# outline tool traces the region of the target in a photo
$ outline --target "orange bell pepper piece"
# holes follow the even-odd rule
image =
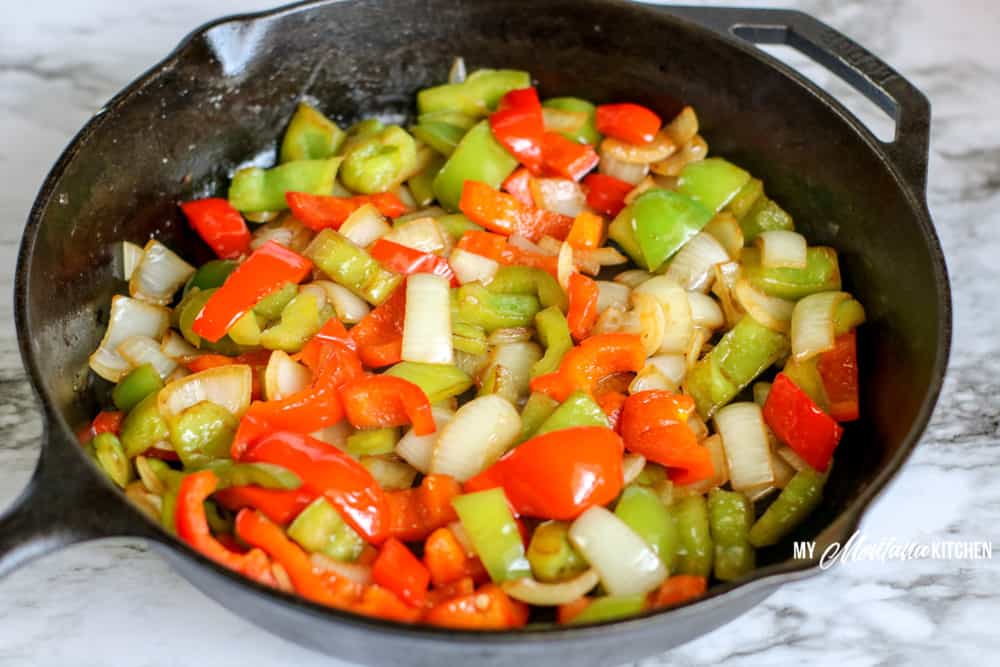
[[[659,608],[677,605],[703,596],[707,589],[707,577],[692,575],[675,575],[668,578],[661,586],[650,593],[648,600],[652,608]]]
[[[567,216],[545,210],[527,206],[512,196],[494,189],[488,185],[477,181],[465,181],[458,207],[468,218],[492,231],[505,235],[517,234],[533,241],[547,235],[560,239],[564,239],[572,224],[572,219]]]
[[[216,491],[213,497],[223,506],[234,512],[247,507],[258,510],[272,521],[280,525],[287,525],[292,521],[317,497],[316,493],[300,489],[292,490],[271,489],[254,486],[235,486]]]
[[[429,591],[425,601],[425,610],[428,610],[442,603],[457,597],[469,595],[473,593],[475,589],[475,583],[472,577],[466,576],[449,583],[440,586],[436,586]]]
[[[411,606],[407,604],[391,591],[379,585],[370,585],[365,588],[359,601],[350,606],[350,610],[360,614],[406,623],[413,623],[419,620],[422,610]]]
[[[488,577],[484,567],[478,558],[468,555],[461,544],[449,528],[440,526],[428,536],[424,546],[424,563],[430,573],[431,581],[436,588],[464,580],[475,581],[483,581]]]
[[[287,192],[286,200],[295,218],[314,231],[320,231],[325,228],[338,229],[351,214],[365,204],[373,204],[382,215],[392,218],[402,215],[408,208],[394,193],[383,193],[345,197],[315,195],[299,192]]]
[[[403,543],[394,538],[389,538],[382,546],[372,568],[373,580],[379,585],[391,591],[408,604],[415,607],[423,606],[427,593],[431,577],[429,570]]]
[[[453,598],[439,604],[428,611],[424,619],[430,625],[460,629],[496,630],[523,627],[527,622],[529,610],[526,604],[513,600],[498,586],[487,583],[471,594]]]
[[[431,532],[459,518],[451,505],[451,500],[462,492],[461,485],[454,479],[446,475],[432,474],[424,477],[419,487],[386,493],[389,519],[389,533],[394,537],[403,541],[415,541],[425,539]]]
[[[575,272],[570,275],[568,289],[568,308],[566,319],[573,339],[579,342],[587,337],[597,320],[599,314],[598,307],[599,289],[595,280]]]
[[[569,139],[557,132],[546,132],[543,139],[543,169],[546,173],[573,180],[578,182],[599,163],[599,157],[591,145],[578,143]]]
[[[383,428],[412,424],[416,435],[427,435],[435,432],[436,428],[428,398],[420,387],[404,379],[386,375],[373,375],[359,378],[342,386],[340,392],[345,413],[349,422],[357,428]]]
[[[643,455],[648,459],[672,469],[670,478],[678,484],[687,484],[711,477],[715,473],[710,453],[698,443],[696,435],[687,424],[688,417],[695,409],[694,401],[689,396],[660,390],[649,390],[630,395],[623,405],[620,421],[620,429],[627,449]]]
[[[584,211],[575,217],[570,231],[566,238],[567,242],[576,249],[595,249],[600,246],[604,235],[604,220],[599,216],[588,211]]]
[[[586,596],[582,596],[575,600],[557,607],[557,623],[561,625],[567,625],[588,607],[592,599]]]

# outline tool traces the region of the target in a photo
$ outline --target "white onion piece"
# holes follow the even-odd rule
[[[520,437],[521,421],[519,413],[509,401],[497,395],[484,395],[461,406],[452,419],[443,429],[433,451],[430,469],[432,473],[447,474],[464,483],[496,461]]]
[[[599,173],[607,175],[629,183],[635,185],[641,182],[649,172],[649,164],[632,164],[616,159],[609,155],[602,153],[599,162]]]
[[[774,477],[770,462],[770,450],[767,433],[760,406],[750,402],[736,402],[723,407],[714,416],[716,430],[721,437],[729,468],[729,475],[732,488],[738,491],[773,482]]]
[[[698,133],[699,127],[697,116],[693,108],[689,106],[685,106],[663,129],[676,146],[682,146],[688,143]]]
[[[479,557],[472,541],[460,520],[456,520],[448,524],[447,528],[453,535],[467,556],[471,558]]]
[[[784,444],[776,449],[776,454],[798,472],[811,466],[796,452]]]
[[[629,333],[635,333],[639,335],[647,355],[650,356],[656,353],[661,347],[667,325],[663,309],[660,303],[653,295],[635,290],[631,295],[632,310],[626,315],[624,325],[622,330]]]
[[[643,539],[611,512],[599,506],[593,506],[580,515],[572,524],[569,531],[569,539],[598,573],[604,587],[610,595],[634,595],[647,593],[661,584],[666,578],[667,572],[661,560]]]
[[[714,330],[722,327],[725,322],[725,318],[722,310],[718,302],[709,295],[698,292],[687,292],[692,321],[694,326],[706,328],[710,330]]]
[[[392,191],[401,201],[408,210],[414,210],[418,205],[410,189],[407,185],[401,183]],[[423,157],[425,154],[422,150],[418,150],[418,158],[415,162],[412,171],[404,174],[406,180],[419,173],[428,165],[429,158]],[[425,147],[427,151],[431,151],[425,155],[433,156],[433,151]]]
[[[688,416],[686,423],[695,435],[698,441],[700,442],[706,439],[710,434],[707,426],[698,413],[696,412]]]
[[[574,261],[579,265],[591,265],[595,274],[599,271],[601,266],[612,266],[628,263],[628,258],[613,247],[607,246],[603,246],[595,249],[579,249],[574,252]]]
[[[315,281],[309,283],[303,284],[298,287],[298,294],[310,294],[316,302],[318,310],[322,311],[326,306],[328,299],[328,295],[326,289]]]
[[[614,281],[620,283],[624,284],[632,288],[636,288],[644,282],[653,277],[653,274],[641,269],[629,269],[618,274],[614,277]]]
[[[395,218],[395,222],[402,224],[403,223],[422,218],[435,218],[443,216],[447,214],[445,210],[438,206],[430,206],[403,214]]]
[[[754,402],[763,408],[771,389],[772,385],[770,382],[757,382],[753,384],[752,391]]]
[[[130,281],[136,268],[142,260],[144,252],[142,248],[134,243],[124,241],[121,246],[122,252],[122,276],[125,281]]]
[[[411,488],[418,473],[417,469],[393,456],[379,456],[362,456],[360,460],[361,465],[368,471],[379,485],[386,490],[402,490]]]
[[[597,308],[599,314],[610,307],[625,309],[629,302],[631,288],[623,283],[607,281],[596,281],[599,290]]]
[[[718,435],[713,435],[702,440],[701,444],[709,453],[713,466],[713,474],[708,478],[680,486],[675,486],[674,492],[682,495],[703,494],[724,484],[729,480],[727,463],[722,438]]]
[[[551,236],[547,235],[543,236],[537,243],[530,246],[525,246],[518,243],[522,238],[526,244],[531,242],[516,235],[512,235],[509,239],[511,244],[526,249],[533,249],[541,254],[551,256],[557,256],[562,247],[563,242]]]
[[[757,290],[744,278],[739,278],[733,290],[733,296],[740,307],[761,324],[780,332],[785,333],[789,331],[792,317],[795,306],[795,302],[767,295]]]
[[[179,362],[198,356],[201,353],[194,347],[180,334],[172,329],[168,329],[161,340],[160,347],[161,351],[167,356]]]
[[[545,107],[542,110],[544,127],[547,132],[557,132],[574,133],[580,130],[587,122],[589,118],[589,114],[584,111],[570,111]]]
[[[623,479],[623,485],[626,486],[632,483],[640,475],[646,464],[646,459],[642,454],[630,453],[623,457],[622,463]]]
[[[626,312],[622,309],[613,305],[600,313],[590,335],[595,335],[619,332],[626,326],[627,320]]]
[[[761,265],[767,268],[805,268],[807,264],[807,242],[804,236],[793,231],[787,230],[774,230],[762,232],[754,241],[761,248]]]
[[[600,579],[595,569],[589,569],[572,579],[555,583],[542,583],[530,578],[524,578],[503,583],[502,589],[511,597],[526,603],[541,606],[556,606],[572,602],[592,590],[598,583]]]
[[[253,232],[250,245],[251,250],[255,250],[270,241],[299,252],[306,247],[312,238],[313,232],[298,220],[290,216],[285,216],[280,219],[263,225]]]
[[[745,239],[742,229],[733,214],[726,211],[717,214],[705,227],[703,231],[713,236],[726,250],[731,260],[736,261],[740,260]]]
[[[628,387],[629,394],[634,394],[646,391],[660,390],[667,391],[677,391],[678,387],[677,385],[667,380],[665,376],[654,366],[647,364],[632,379]]]
[[[667,276],[655,276],[635,289],[635,293],[646,293],[656,298],[661,306],[664,316],[664,331],[658,351],[662,354],[684,354],[689,347],[693,329],[692,314],[687,292],[671,278]]]
[[[677,354],[663,354],[650,357],[645,364],[654,366],[667,380],[675,385],[679,385],[683,382],[687,369],[684,356]]]
[[[702,327],[694,327],[688,349],[685,354],[688,369],[692,368],[697,362],[701,356],[701,352],[704,347],[711,337],[711,331]]]
[[[322,442],[329,444],[346,451],[347,438],[355,431],[348,421],[345,419],[332,425],[318,430],[310,434],[310,436]]]
[[[178,365],[175,369],[164,381],[165,385],[190,375],[191,373],[188,369],[183,366]]]
[[[631,204],[634,200],[644,193],[650,190],[658,187],[656,183],[652,177],[647,175],[643,180],[639,182],[636,186],[625,195],[624,200],[625,204],[627,205]]]
[[[453,358],[449,279],[440,276],[426,273],[420,273],[409,276],[406,283],[406,301],[402,342],[402,359],[406,361],[445,364],[452,364]]]
[[[481,282],[485,285],[494,278],[499,268],[499,264],[490,258],[458,248],[452,251],[448,261],[459,282],[465,284],[472,282]]]
[[[687,164],[705,159],[708,151],[708,146],[704,138],[699,135],[695,135],[675,153],[664,160],[650,165],[652,171],[659,175],[669,177],[677,177]]]
[[[526,399],[530,391],[531,367],[542,358],[543,354],[540,346],[533,342],[511,342],[496,345],[490,353],[490,365],[486,372],[487,377],[495,368],[496,376],[494,382],[493,393],[500,396],[517,405]]]
[[[715,279],[711,291],[718,296],[726,321],[726,328],[732,328],[745,313],[741,306],[735,300],[733,290],[742,273],[741,265],[736,262],[728,262],[714,266]]]
[[[464,58],[459,56],[454,59],[449,70],[448,79],[448,84],[459,84],[465,82],[467,76],[467,72]]]
[[[796,473],[797,469],[776,452],[771,451],[771,464],[774,475],[774,479],[773,486],[782,490]]]
[[[692,291],[707,292],[711,286],[714,276],[713,267],[717,264],[728,262],[730,258],[725,248],[712,236],[704,232],[699,232],[686,243],[671,261],[666,275],[680,284],[684,289]]]
[[[270,355],[264,376],[264,392],[267,400],[280,400],[308,387],[312,380],[312,374],[305,366],[293,360],[285,351],[275,350]]]
[[[385,219],[375,206],[371,204],[365,204],[353,212],[344,222],[338,231],[358,247],[365,248],[379,238],[390,233],[392,229]]]
[[[623,163],[645,165],[666,159],[677,150],[677,146],[666,131],[660,130],[652,141],[646,144],[633,144],[610,137],[606,137],[602,142],[600,148],[602,157],[607,156]]]
[[[397,443],[395,449],[395,454],[404,460],[420,472],[425,474],[429,473],[434,446],[444,427],[450,422],[454,415],[454,411],[438,407],[432,407],[432,414],[436,427],[435,432],[425,435],[417,435],[411,427]]]
[[[158,340],[168,328],[170,320],[170,311],[166,308],[123,296],[117,295],[112,297],[110,314],[108,326],[98,347],[89,358],[90,368],[101,377],[112,382],[117,382],[131,369],[130,365],[117,351],[118,346],[128,338],[135,336],[148,336]]]
[[[252,385],[252,371],[249,365],[241,363],[207,369],[187,376],[177,381],[168,384],[159,392],[158,403],[161,416],[168,418],[181,413],[188,408],[203,401],[210,401],[224,408],[237,417],[241,417],[246,411],[251,401]]]
[[[586,208],[586,197],[580,185],[575,181],[569,179],[551,178],[533,178],[530,182],[531,193],[536,207],[571,217],[575,217]]]
[[[534,329],[526,327],[513,327],[509,328],[502,328],[494,330],[487,338],[487,344],[494,346],[515,343],[522,343],[530,341],[534,334]]]
[[[195,271],[193,267],[159,241],[150,240],[145,247],[143,257],[132,273],[129,283],[129,291],[131,296],[154,304],[165,305],[172,301],[175,293]]]
[[[369,313],[371,307],[362,299],[343,286],[328,280],[316,280],[310,284],[320,286],[325,292],[326,298],[333,306],[337,319],[345,323],[357,323]]]
[[[365,587],[373,582],[371,566],[339,561],[320,553],[313,553],[310,557],[313,568],[322,572],[328,572]]]
[[[178,367],[176,360],[164,354],[161,349],[160,343],[151,337],[139,335],[126,338],[117,348],[118,353],[134,368],[148,363],[152,365],[162,380],[166,378]]]
[[[557,264],[557,279],[560,285],[563,289],[568,291],[570,277],[574,270],[573,253],[573,249],[569,243],[563,242],[558,253]]]
[[[387,240],[425,253],[437,253],[446,249],[451,243],[445,240],[446,235],[441,227],[433,218],[428,217],[413,220],[397,226],[383,237]]]
[[[803,361],[833,348],[835,344],[834,315],[838,304],[851,297],[846,292],[823,292],[809,295],[796,302],[791,319],[791,345],[793,357],[797,361]]]

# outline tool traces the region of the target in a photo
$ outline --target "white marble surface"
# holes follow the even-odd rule
[[[797,0],[778,4],[801,8],[839,28],[887,60],[930,95],[934,112],[929,199],[952,273],[956,318],[954,350],[945,390],[929,430],[904,471],[867,516],[863,528],[868,539],[997,541],[1000,522],[1000,436],[1000,348],[995,334],[1000,324],[994,289],[1000,281],[1000,70],[997,64],[1000,7],[988,0],[879,0]],[[5,27],[0,43],[0,228],[0,492],[0,507],[13,498],[27,479],[35,460],[40,421],[16,351],[11,308],[12,272],[23,221],[43,176],[70,137],[108,97],[163,55],[196,24],[223,14],[266,7],[270,0],[61,0],[32,3],[11,1],[4,6]],[[644,665],[780,665],[805,663],[843,666],[992,664],[1000,653],[1000,557],[987,561],[856,562],[837,566],[823,576],[789,585],[743,618]],[[119,541],[81,545],[37,561],[0,583],[0,666],[124,665],[140,667],[295,664],[299,667],[337,663],[272,636],[233,616],[195,591],[141,544]]]

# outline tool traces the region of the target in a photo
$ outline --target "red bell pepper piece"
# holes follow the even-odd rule
[[[624,403],[627,399],[626,393],[615,391],[610,391],[595,396],[595,400],[607,417],[611,429],[620,432],[619,426],[620,422],[620,418]]]
[[[430,582],[430,573],[421,561],[401,542],[394,538],[390,538],[382,546],[372,568],[372,575],[375,583],[391,591],[413,607],[421,607],[425,600]]]
[[[518,514],[546,519],[571,520],[593,505],[607,505],[621,492],[623,440],[611,430],[603,427],[579,427],[547,433],[524,442],[479,475],[469,480],[465,486],[467,493],[501,486],[512,507]]]
[[[249,507],[258,510],[272,521],[280,525],[287,525],[292,521],[316,498],[318,494],[300,489],[292,490],[271,489],[254,486],[236,486],[217,491],[213,497],[223,506],[233,511]]]
[[[425,603],[425,610],[429,610],[443,603],[451,600],[455,598],[472,594],[475,589],[475,582],[471,576],[466,576],[439,586],[436,586],[429,591]]]
[[[249,252],[251,237],[250,232],[241,214],[224,198],[209,198],[185,202],[180,205],[191,226],[214,252],[222,259],[236,259]]]
[[[711,477],[715,471],[709,451],[700,445],[694,432],[686,423],[695,406],[690,396],[659,390],[649,390],[630,395],[624,403],[620,419],[620,429],[626,448],[671,469],[671,479],[679,484],[687,484]]]
[[[340,197],[310,194],[299,192],[288,192],[285,198],[295,218],[314,231],[320,231],[326,228],[338,229],[352,213],[366,204],[373,204],[382,215],[392,218],[402,215],[408,208],[394,193],[379,193],[371,195],[360,195],[349,197]]]
[[[426,623],[437,626],[460,629],[489,630],[500,630],[521,627],[527,623],[529,612],[528,606],[521,602],[513,600],[496,584],[486,584],[477,589],[474,593],[450,599],[437,605],[429,610],[424,619]]]
[[[124,418],[124,413],[119,411],[100,411],[93,420],[90,425],[83,429],[79,436],[81,444],[86,444],[99,434],[104,433],[111,433],[117,435],[120,433],[121,424]]]
[[[523,205],[529,207],[534,206],[533,196],[531,190],[532,174],[525,167],[519,167],[501,184],[501,189],[512,196]]]
[[[175,514],[175,524],[177,535],[188,544],[203,555],[221,565],[262,583],[274,585],[274,579],[270,572],[270,562],[265,553],[258,549],[241,554],[229,550],[212,536],[205,513],[204,502],[217,488],[218,480],[214,472],[206,470],[187,475],[182,480],[177,492]]]
[[[490,115],[489,121],[493,135],[500,144],[523,165],[535,174],[540,172],[542,163],[544,124],[542,109],[536,90],[532,87],[510,91],[500,99],[497,111]]]
[[[652,142],[661,127],[661,120],[657,114],[645,107],[631,103],[599,105],[596,110],[596,126],[599,133],[633,144],[646,144]]]
[[[825,472],[843,433],[842,427],[829,415],[823,412],[804,391],[799,388],[783,373],[779,373],[773,383],[763,410],[764,419],[779,440],[787,444],[812,467],[820,472]]]
[[[567,323],[574,340],[581,341],[587,337],[597,320],[598,316],[598,303],[599,289],[595,280],[575,272],[569,278]]]
[[[350,610],[359,614],[406,623],[414,623],[419,620],[422,610],[408,605],[388,589],[377,585],[366,586],[360,600],[351,606]]]
[[[591,145],[578,143],[569,139],[557,132],[546,132],[543,141],[543,168],[545,173],[573,180],[578,182],[599,163],[599,157]]]
[[[385,268],[390,271],[406,276],[417,273],[428,273],[444,277],[457,286],[458,282],[452,269],[446,258],[430,253],[414,249],[404,245],[380,238],[368,250],[369,254]]]
[[[817,363],[817,369],[822,380],[829,403],[830,415],[839,422],[853,421],[859,419],[858,367],[856,345],[856,332],[853,330],[836,338],[834,348],[821,354]]]
[[[389,509],[390,533],[393,537],[407,542],[421,540],[437,529],[457,520],[457,514],[451,504],[452,499],[462,493],[461,485],[448,475],[432,474],[424,477],[419,487],[388,492],[386,496]]]
[[[707,589],[707,578],[702,576],[681,574],[671,576],[658,588],[649,594],[648,602],[652,608],[660,608],[677,605],[703,596]]]
[[[372,310],[349,331],[350,339],[354,341],[361,361],[367,368],[379,368],[401,362],[402,333],[405,313],[405,288],[401,285],[394,292],[390,298]]]
[[[557,264],[557,257],[545,255],[528,251],[509,244],[506,237],[488,232],[472,230],[465,233],[458,243],[459,248],[487,257],[504,265],[518,265],[542,269],[555,277],[558,273]]]
[[[532,241],[547,235],[562,239],[567,235],[572,224],[572,218],[553,212],[524,205],[512,196],[496,190],[483,182],[465,181],[458,207],[468,218],[492,231],[506,235],[518,234]]]
[[[531,390],[542,392],[561,402],[577,389],[593,394],[598,383],[602,378],[616,373],[629,372],[638,372],[644,366],[646,357],[645,350],[638,335],[618,333],[596,335],[586,339],[564,355],[558,371],[535,377],[531,382]]]
[[[349,455],[335,447],[304,434],[278,431],[250,445],[241,459],[253,462],[266,462],[281,465],[297,474],[302,481],[302,490],[324,495],[358,533],[368,541],[375,544],[381,543],[388,535],[389,520],[385,494],[369,472]]]
[[[373,375],[359,378],[341,387],[340,392],[346,417],[352,425],[358,428],[382,428],[412,424],[416,435],[427,435],[433,433],[436,429],[428,398],[420,387],[404,379],[386,375]]]
[[[586,197],[587,205],[598,212],[611,216],[616,216],[625,206],[625,197],[635,186],[625,181],[603,174],[594,173],[586,176],[583,180],[584,185],[588,188]]]
[[[471,585],[474,580],[484,581],[487,576],[485,569],[478,558],[468,555],[451,530],[446,527],[442,527],[435,530],[427,537],[423,552],[424,563],[430,574],[431,581],[436,588],[467,580]]]
[[[310,260],[272,241],[268,241],[254,252],[230,274],[224,283],[209,299],[192,324],[193,332],[212,342],[217,342],[242,315],[266,296],[288,282],[299,283],[310,274],[313,265]]]

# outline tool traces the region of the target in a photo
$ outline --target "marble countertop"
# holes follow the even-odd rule
[[[816,15],[880,55],[927,93],[934,108],[929,201],[951,270],[955,304],[955,341],[946,385],[929,430],[904,470],[866,516],[862,530],[869,541],[997,540],[1000,523],[1000,400],[1000,316],[994,291],[1000,280],[1000,68],[996,63],[1000,10],[981,0],[940,3],[933,0],[792,0],[755,4],[791,6]],[[14,263],[22,226],[38,186],[69,138],[116,91],[171,49],[184,34],[204,21],[229,13],[267,7],[270,0],[68,0],[11,3],[0,49],[0,205],[0,413],[0,508],[13,499],[28,479],[36,457],[41,421],[17,353],[11,302]],[[805,663],[840,666],[973,664],[1000,653],[1000,555],[990,560],[859,561],[839,564],[821,576],[786,586],[763,604],[731,624],[643,665],[781,665]],[[0,583],[0,664],[6,667],[72,665],[151,667],[197,663],[203,667],[292,664],[305,667],[337,663],[277,638],[232,615],[196,591],[139,542],[120,540],[83,544],[31,563]],[[798,55],[790,59],[840,95],[848,91]],[[878,116],[859,104],[860,114],[878,124]]]

